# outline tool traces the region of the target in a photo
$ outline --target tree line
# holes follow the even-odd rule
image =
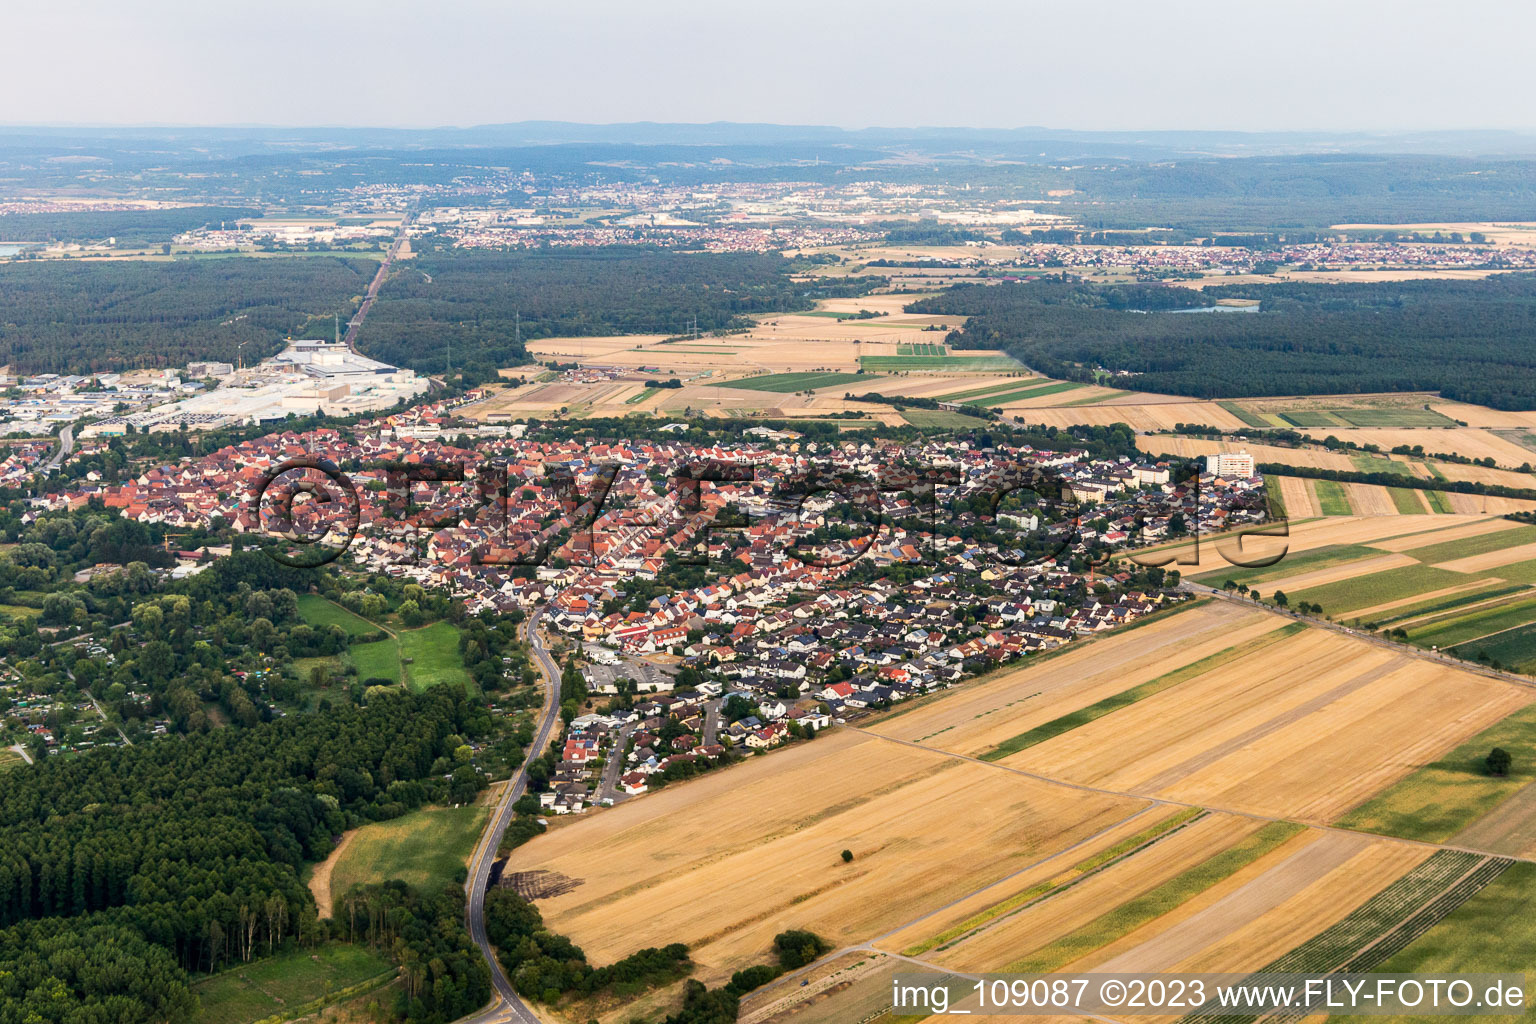
[[[1214,286],[1201,292],[1173,286],[1097,286],[1074,280],[1046,280],[990,286],[963,285],[912,306],[913,312],[970,315],[967,325],[947,339],[958,348],[1002,348],[1035,369],[1055,377],[1205,398],[1342,393],[1439,391],[1445,398],[1504,409],[1536,408],[1536,274],[1511,274],[1483,280]],[[1258,313],[1166,315],[1169,311],[1205,307],[1224,297],[1261,301]]]

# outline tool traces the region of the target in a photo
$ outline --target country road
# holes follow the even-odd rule
[[[559,714],[561,677],[558,667],[542,645],[537,626],[542,611],[525,620],[524,629],[548,688],[539,726],[522,764],[506,785],[486,831],[471,860],[466,889],[468,898],[467,921],[471,936],[490,966],[495,997],[487,1008],[463,1020],[469,1024],[540,1024],[539,1019],[516,993],[498,961],[487,936],[484,917],[485,894],[503,835],[513,816],[513,805],[526,789],[528,764],[544,752]]]

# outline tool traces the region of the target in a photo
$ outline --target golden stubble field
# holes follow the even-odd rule
[[[715,985],[740,967],[769,959],[772,936],[788,928],[809,928],[841,946],[863,942],[1104,830],[1146,806],[1143,800],[1084,792],[843,729],[800,746],[624,804],[585,820],[559,826],[516,851],[514,870],[550,870],[582,881],[572,892],[538,903],[550,928],[572,937],[596,963],[605,963],[648,945],[684,941],[701,967],[695,976]],[[846,865],[839,855],[846,848],[856,856]]]

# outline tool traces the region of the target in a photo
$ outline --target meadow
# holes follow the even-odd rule
[[[202,1005],[198,1020],[207,1024],[248,1024],[272,1016],[292,1015],[313,1001],[320,1001],[378,978],[380,984],[393,978],[396,971],[380,953],[366,946],[336,942],[299,950],[236,967],[196,983],[192,989]]]
[[[456,807],[435,807],[414,811],[395,819],[365,825],[350,835],[330,866],[329,887],[334,898],[340,900],[352,887],[396,879],[418,887],[436,887],[458,884],[484,826],[490,808],[479,803]]]
[[[722,382],[712,385],[723,388],[781,393],[792,393],[854,383],[868,383],[879,378],[854,373],[823,372],[805,372],[801,373],[777,373]]]

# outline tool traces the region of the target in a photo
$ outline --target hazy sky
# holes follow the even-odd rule
[[[546,120],[595,122],[732,120],[835,125],[1292,130],[1536,128],[1536,64],[1521,50],[1536,34],[1536,6],[1517,1],[1189,0],[1002,2],[967,0],[709,0],[558,0],[535,4],[470,0],[96,0],[11,0],[0,11],[0,123],[128,123],[431,126]]]

